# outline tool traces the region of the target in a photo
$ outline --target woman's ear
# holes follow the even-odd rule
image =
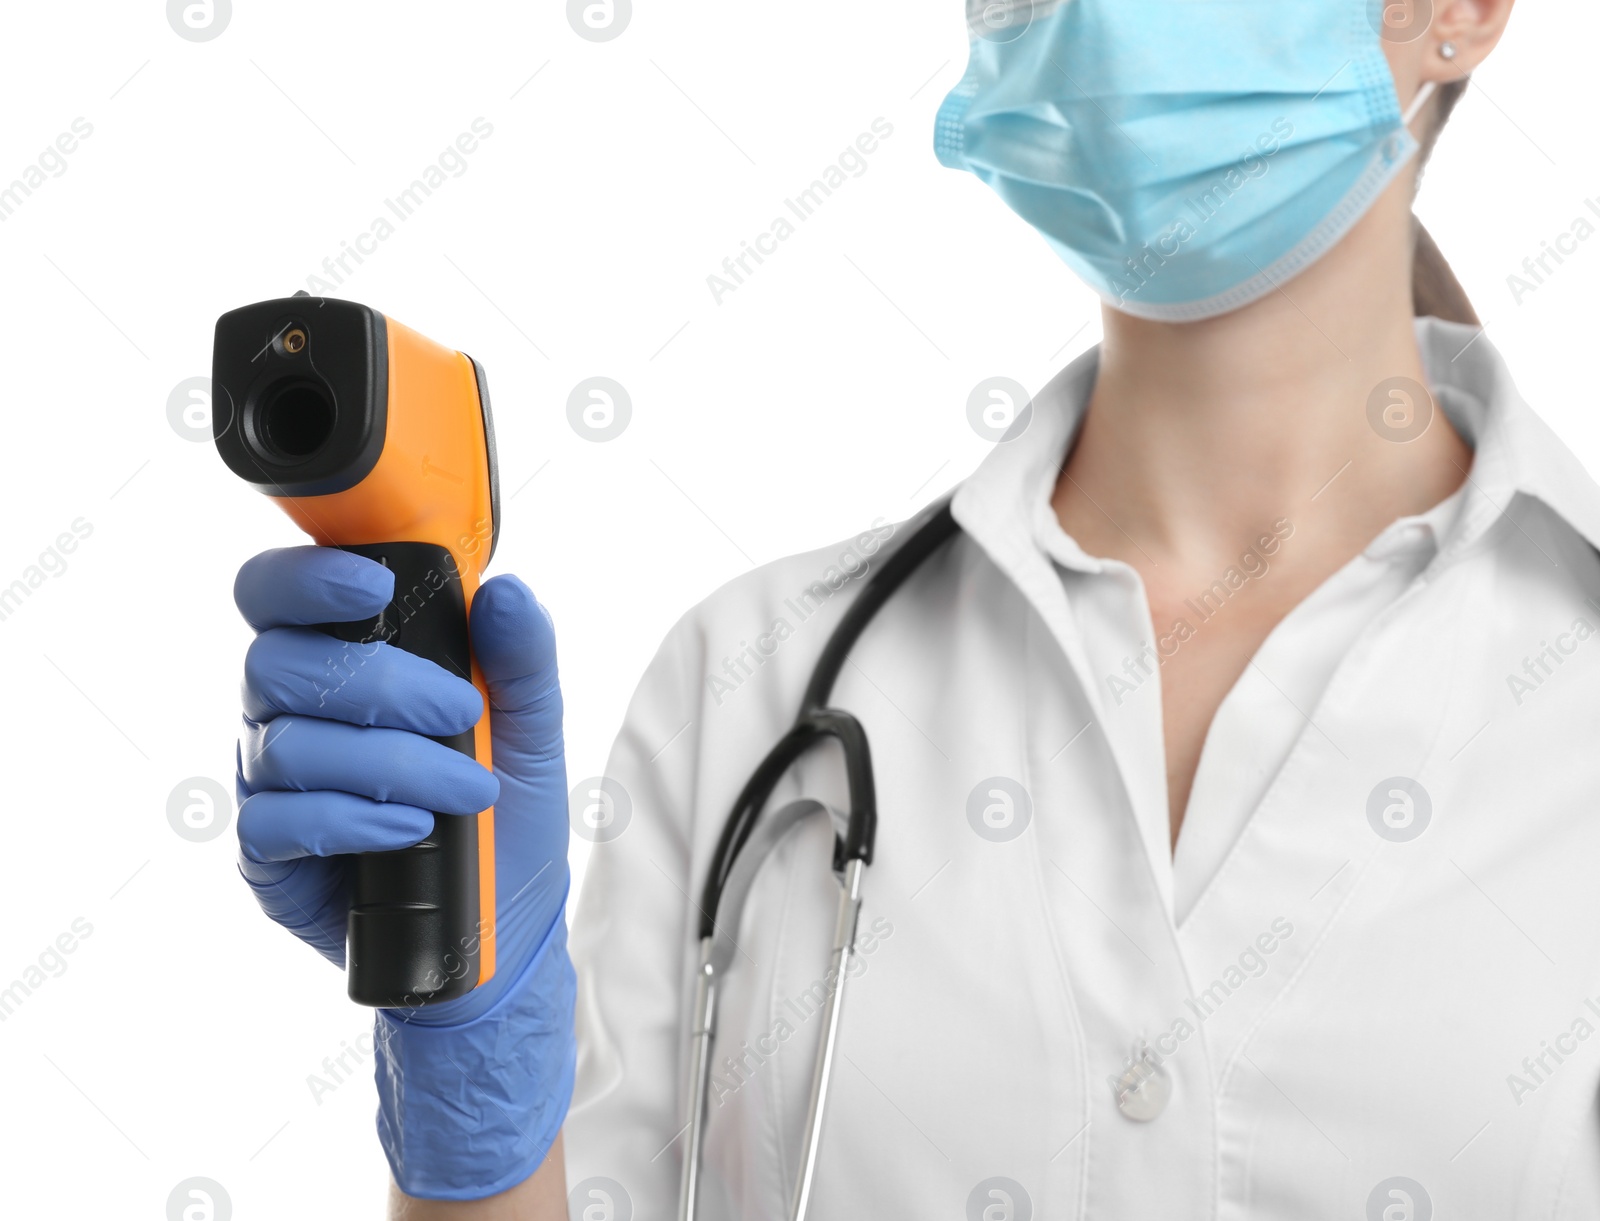
[[[1374,0],[1374,12],[1378,13],[1379,31],[1401,105],[1405,107],[1424,84],[1446,85],[1464,80],[1485,60],[1499,42],[1516,0]]]
[[[1498,44],[1509,20],[1516,0],[1432,0],[1435,10],[1427,33],[1422,40],[1426,50],[1420,79],[1445,84],[1463,79],[1481,65]],[[1411,4],[1426,5],[1430,0],[1405,0]]]

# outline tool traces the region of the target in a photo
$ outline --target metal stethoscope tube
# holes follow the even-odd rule
[[[811,1200],[831,1075],[834,1063],[845,985],[850,976],[861,905],[862,861],[852,860],[835,877],[839,884],[839,900],[827,977],[831,982],[823,1005],[820,1042],[814,1065],[799,1175],[791,1202],[790,1221],[804,1221]],[[694,1221],[698,1202],[713,1046],[716,1030],[718,980],[731,962],[732,934],[721,941],[715,936],[702,940],[691,1035],[690,1112],[678,1210],[679,1221]],[[748,852],[751,847],[770,850],[801,819],[816,813],[833,813],[815,802],[800,800],[773,817],[779,834],[764,837],[769,843],[748,845],[746,858],[759,865],[766,852]],[[756,870],[750,869],[750,879],[742,879],[733,908],[738,912]]]

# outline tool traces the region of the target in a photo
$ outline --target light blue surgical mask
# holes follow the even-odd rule
[[[1407,124],[1432,91],[1427,85],[1402,116],[1381,40],[1382,0],[967,0],[972,40],[969,70],[938,110],[934,148],[944,165],[971,170],[1048,239],[1059,255],[1106,301],[1129,314],[1166,321],[1192,321],[1230,312],[1269,293],[1318,259],[1342,238],[1418,150]]]

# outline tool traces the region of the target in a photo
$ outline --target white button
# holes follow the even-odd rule
[[[1146,1045],[1135,1045],[1134,1054],[1128,1058],[1123,1073],[1112,1081],[1118,1108],[1125,1117],[1138,1122],[1149,1122],[1160,1115],[1171,1098],[1173,1082]]]

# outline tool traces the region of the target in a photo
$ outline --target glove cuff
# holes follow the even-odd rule
[[[375,1028],[378,1134],[397,1186],[411,1197],[468,1201],[492,1196],[517,1185],[537,1170],[560,1132],[572,1095],[576,1058],[574,1015],[576,978],[566,947],[566,922],[559,914],[544,940],[512,986],[485,1012],[460,1025],[428,1026],[406,1021],[404,1011],[378,1011]]]

